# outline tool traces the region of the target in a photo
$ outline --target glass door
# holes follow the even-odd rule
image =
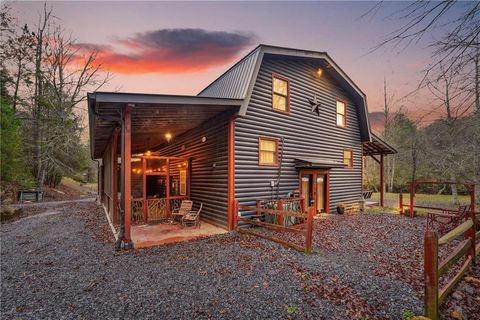
[[[300,192],[304,199],[304,208],[307,208],[311,206],[315,206],[318,213],[322,212],[326,212],[327,203],[328,199],[327,190],[328,178],[326,173],[312,170],[307,172],[304,171],[300,173]]]

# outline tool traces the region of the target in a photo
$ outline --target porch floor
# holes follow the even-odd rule
[[[202,221],[199,228],[193,227],[183,227],[178,224],[167,224],[163,223],[155,224],[133,225],[131,228],[131,237],[135,248],[142,248],[181,241],[190,240],[213,235],[227,233],[225,229],[220,228],[206,222]]]

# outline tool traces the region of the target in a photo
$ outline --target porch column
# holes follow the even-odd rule
[[[384,156],[382,153],[380,156],[380,206],[383,207],[384,207],[384,167]]]
[[[237,226],[234,226],[234,214],[236,214],[234,209],[235,193],[235,119],[233,115],[229,120],[228,129],[228,193],[227,197],[228,223],[228,229],[232,230]]]
[[[112,137],[111,163],[111,184],[112,206],[112,211],[113,223],[117,224],[119,220],[117,206],[118,208],[118,177],[117,173],[118,159],[117,151],[118,147],[118,137],[120,128],[115,128]]]
[[[128,105],[122,109],[122,181],[122,198],[124,214],[124,242],[130,244],[131,244],[131,113],[134,105]]]

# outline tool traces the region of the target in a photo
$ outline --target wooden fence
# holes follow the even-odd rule
[[[471,264],[475,264],[475,256],[479,254],[480,250],[480,244],[476,245],[475,239],[480,237],[480,232],[476,232],[475,213],[471,211],[467,220],[457,227],[444,235],[439,239],[437,233],[432,230],[427,230],[425,234],[424,243],[424,269],[425,291],[425,316],[433,320],[440,319],[439,312],[439,308],[442,303],[455,285],[460,281]],[[439,256],[439,247],[451,242],[462,235],[466,236],[449,255],[439,263],[438,254]],[[465,260],[459,271],[441,288],[439,288],[439,278],[447,272],[453,265],[459,261],[464,256]]]
[[[279,243],[285,246],[290,247],[302,252],[311,253],[312,249],[313,218],[315,213],[315,207],[309,207],[306,212],[298,212],[286,210],[263,208],[259,206],[248,206],[239,204],[238,200],[235,200],[234,209],[234,224],[237,231],[243,233],[253,235]],[[283,239],[265,235],[252,231],[247,228],[239,228],[238,225],[240,222],[280,232],[284,232],[297,234],[305,237],[305,245],[301,246]],[[306,224],[301,228],[290,226],[285,226],[283,223],[285,217],[289,217],[306,219]],[[278,224],[264,222],[254,218],[259,218],[264,214],[277,216]],[[240,217],[239,214],[239,210],[255,212],[256,214],[248,218]]]

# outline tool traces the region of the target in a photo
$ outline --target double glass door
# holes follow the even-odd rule
[[[328,204],[328,175],[327,173],[319,171],[302,171],[300,174],[300,191],[305,200],[304,207],[306,208],[311,206],[315,207],[318,213],[323,212],[327,212]]]

